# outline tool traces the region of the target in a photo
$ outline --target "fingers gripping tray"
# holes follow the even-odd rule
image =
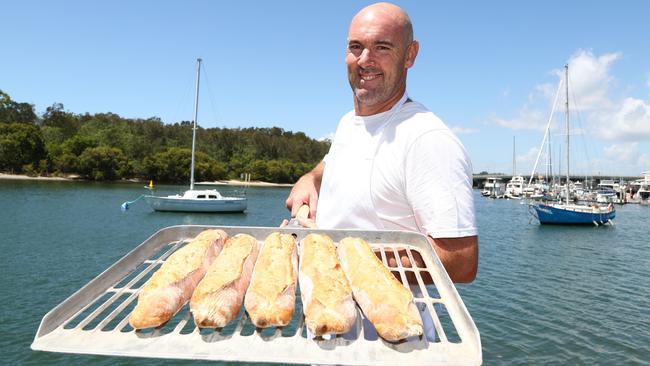
[[[438,258],[433,251],[425,236],[413,232],[387,231],[329,230],[282,228],[196,226],[182,225],[164,228],[153,235],[78,291],[46,314],[41,323],[31,346],[32,350],[69,353],[158,358],[312,364],[381,365],[477,365],[482,363],[481,343],[477,328]],[[314,337],[308,334],[304,321],[300,296],[296,296],[296,309],[288,326],[259,329],[255,328],[242,307],[237,317],[222,329],[203,329],[195,326],[187,304],[166,323],[157,328],[134,330],[128,323],[129,316],[137,301],[138,293],[144,284],[169,256],[202,231],[211,228],[223,229],[230,237],[240,233],[252,235],[261,243],[270,233],[279,231],[293,234],[298,242],[309,233],[327,234],[335,243],[348,236],[362,237],[369,244],[396,277],[403,283],[409,281],[414,300],[424,324],[425,334],[394,343],[382,340],[357,306],[357,321],[352,330],[345,334],[334,336]],[[421,256],[423,265],[405,268],[401,262],[389,259],[406,255],[413,264]]]

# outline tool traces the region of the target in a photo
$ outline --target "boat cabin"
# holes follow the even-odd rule
[[[187,199],[222,199],[222,196],[218,191],[214,190],[187,190],[184,194],[182,198]]]

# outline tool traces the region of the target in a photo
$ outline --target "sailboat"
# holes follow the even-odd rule
[[[569,179],[569,172],[570,162],[569,155],[570,149],[569,118],[568,65],[565,65],[566,109],[566,128],[567,160],[566,179],[564,201],[549,203],[549,202],[529,204],[533,207],[540,224],[556,224],[579,225],[591,224],[598,226],[599,224],[612,223],[611,220],[615,218],[616,212],[613,204],[603,205],[591,205],[573,204],[570,202]]]
[[[515,149],[516,151],[515,142],[515,138],[513,135],[513,175],[509,182],[508,182],[506,186],[505,193],[506,198],[513,199],[521,199],[524,194],[524,188],[525,184],[524,177],[516,174],[516,160]]]
[[[195,151],[197,124],[200,77],[202,59],[198,57],[197,65],[196,89],[192,140],[190,182],[190,189],[185,191],[183,195],[178,194],[166,196],[144,195],[143,199],[156,211],[204,212],[242,212],[246,210],[247,206],[247,197],[226,197],[221,195],[218,191],[213,189],[194,190]]]

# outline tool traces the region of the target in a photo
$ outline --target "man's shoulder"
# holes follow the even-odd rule
[[[436,115],[419,102],[411,101],[413,102],[406,103],[400,112],[397,121],[396,128],[405,132],[413,133],[419,135],[431,131],[436,131],[445,132],[450,131],[447,125]]]

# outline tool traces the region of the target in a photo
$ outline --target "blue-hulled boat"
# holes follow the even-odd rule
[[[570,202],[569,168],[570,164],[569,154],[570,150],[569,127],[569,111],[568,72],[568,65],[565,65],[566,108],[566,123],[567,163],[565,193],[565,202],[541,203],[530,204],[533,208],[537,218],[541,224],[574,225],[596,225],[608,223],[612,224],[611,220],[615,218],[616,212],[614,207],[611,203],[607,206],[575,204]]]
[[[595,205],[589,206],[576,204],[556,203],[537,203],[532,205],[535,211],[537,218],[541,224],[576,225],[600,225],[609,223],[616,217],[616,210],[612,204],[604,206]]]

